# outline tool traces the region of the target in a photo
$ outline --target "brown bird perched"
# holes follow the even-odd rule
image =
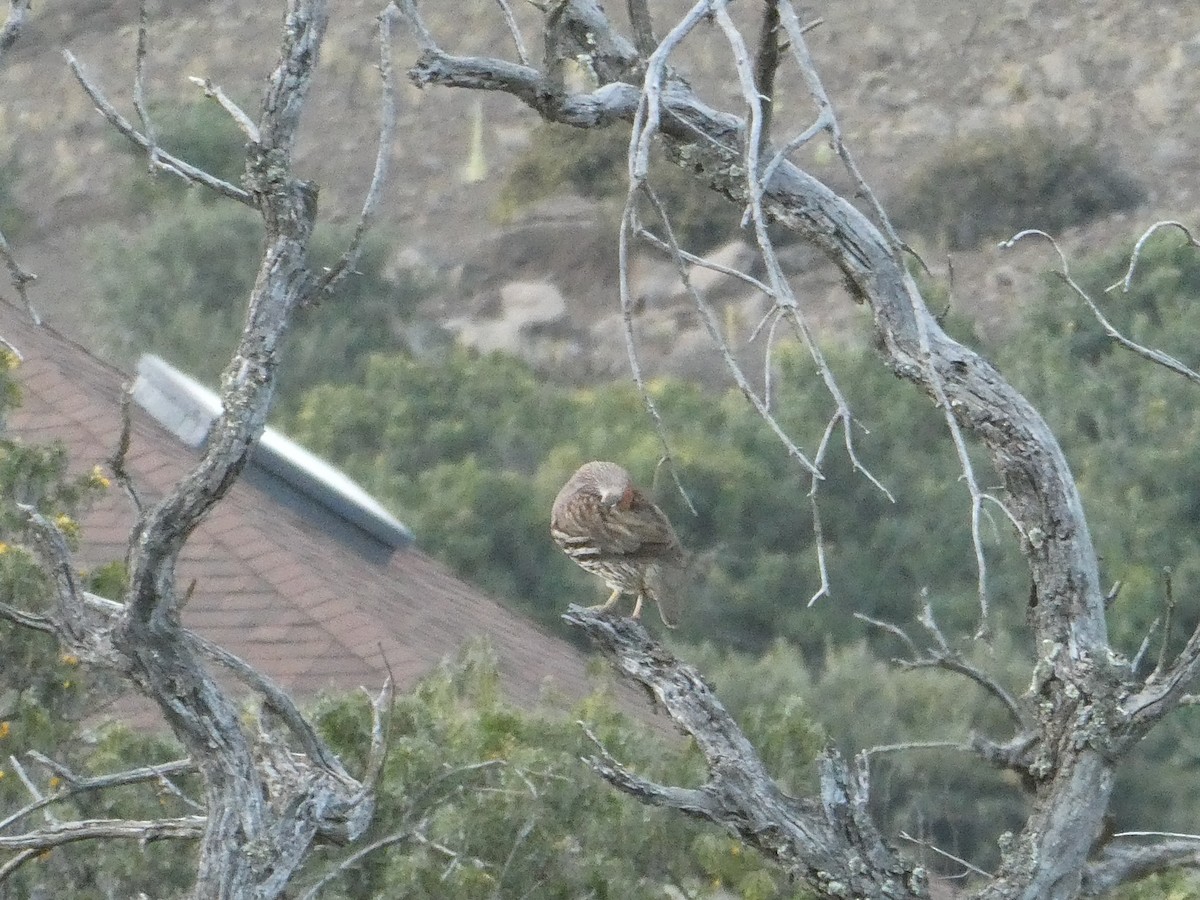
[[[624,593],[636,596],[632,617],[639,618],[644,599],[654,600],[664,624],[674,629],[676,623],[672,602],[678,600],[679,579],[674,577],[687,568],[686,555],[666,515],[637,488],[626,470],[613,462],[593,461],[581,466],[558,493],[553,506],[551,518],[551,535],[560,548],[582,568],[603,578],[612,592],[607,601],[593,609],[610,610]]]

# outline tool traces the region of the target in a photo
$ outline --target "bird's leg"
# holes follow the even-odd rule
[[[636,597],[634,608],[631,614],[631,618],[636,621],[640,619],[644,596],[644,592],[639,592]]]
[[[607,601],[602,604],[588,607],[588,611],[606,612],[616,605],[622,592],[619,588],[613,590]]]

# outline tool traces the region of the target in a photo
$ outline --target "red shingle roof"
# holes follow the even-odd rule
[[[323,690],[381,686],[389,665],[403,689],[477,635],[488,638],[498,659],[506,691],[515,702],[532,706],[548,682],[567,697],[581,697],[588,691],[584,655],[462,581],[412,546],[400,548],[375,563],[307,521],[301,510],[276,501],[268,491],[244,477],[202,523],[183,551],[179,575],[182,586],[195,579],[195,590],[183,613],[186,624],[261,669],[294,695],[307,698]],[[23,312],[0,302],[0,335],[21,353],[22,406],[10,414],[6,429],[29,443],[65,442],[75,471],[87,471],[110,455],[118,440],[123,384],[130,378],[48,327],[34,327]],[[128,465],[145,502],[164,493],[198,456],[135,405]],[[123,557],[134,510],[115,483],[83,519],[79,567],[94,567]]]

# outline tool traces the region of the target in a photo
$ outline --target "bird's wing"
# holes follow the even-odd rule
[[[617,509],[603,518],[603,527],[598,529],[601,533],[601,545],[609,552],[652,557],[670,556],[679,550],[679,542],[667,517],[659,508],[636,490],[628,509]]]

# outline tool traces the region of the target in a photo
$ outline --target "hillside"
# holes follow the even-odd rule
[[[1133,238],[1150,220],[1193,215],[1200,187],[1200,5],[1180,3],[1132,4],[1111,0],[1067,6],[1034,0],[960,3],[850,0],[806,9],[824,22],[811,33],[811,46],[863,171],[883,198],[896,198],[953,138],[1034,126],[1113,154],[1146,192],[1141,208],[1067,235],[1075,251]],[[413,88],[403,85],[392,178],[381,215],[399,264],[428,266],[442,288],[427,313],[482,345],[516,346],[537,360],[585,362],[587,372],[620,373],[625,363],[619,341],[605,341],[616,305],[610,227],[592,204],[544,204],[501,226],[495,219],[505,175],[528,145],[537,119],[510,98]],[[13,199],[24,215],[23,226],[10,235],[22,262],[40,276],[35,295],[40,310],[63,326],[84,329],[98,314],[87,236],[99,223],[145,224],[127,192],[138,169],[70,77],[60,51],[69,48],[130,117],[136,2],[40,3],[0,77],[0,162],[8,160]],[[322,203],[342,221],[352,221],[370,171],[375,124],[374,3],[346,0],[338,5],[322,61],[325,75],[309,108],[300,169],[322,185]],[[187,76],[208,76],[234,97],[253,97],[271,59],[278,13],[273,5],[230,1],[187,4],[165,0],[153,7],[146,90],[154,106],[203,103]],[[1051,262],[1043,248],[1025,247],[1003,255],[992,248],[954,253],[955,302],[987,331],[996,331],[1016,314],[1031,279]],[[511,43],[492,2],[471,0],[448,7],[427,4],[426,14],[447,47],[469,53],[510,54]],[[641,270],[647,301],[660,300],[661,316],[647,320],[651,351],[676,356],[674,368],[687,371],[707,350],[672,306],[671,274],[652,259]],[[799,288],[834,325],[855,314],[840,298],[838,281],[802,252],[792,257]],[[715,30],[681,64],[702,83],[725,50]],[[479,104],[488,176],[479,182],[464,181]],[[806,121],[802,91],[794,86],[780,124]],[[828,153],[815,146],[798,157],[819,174],[830,173]],[[402,32],[394,60],[401,71],[416,57],[414,45]],[[536,47],[536,11],[526,3],[519,12],[528,43]],[[756,299],[746,297],[730,327],[754,317]],[[935,246],[928,251],[930,266],[944,270],[944,252]],[[730,86],[712,83],[714,102],[731,98]]]

